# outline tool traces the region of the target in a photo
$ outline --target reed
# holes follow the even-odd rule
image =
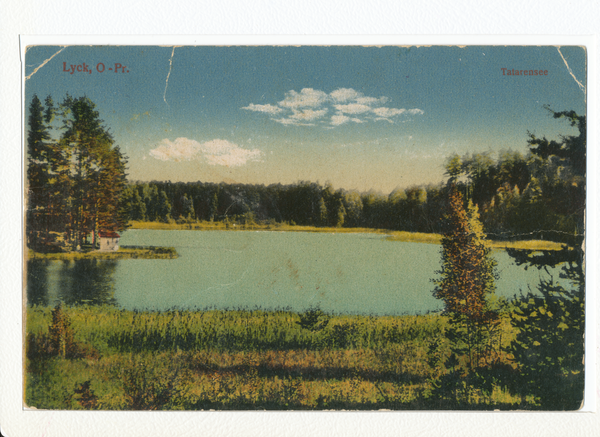
[[[411,316],[372,316],[319,314],[329,320],[321,329],[311,330],[301,323],[306,314],[287,311],[240,310],[156,311],[128,311],[106,306],[61,306],[61,317],[67,320],[79,353],[73,356],[44,353],[45,340],[56,321],[51,308],[34,306],[27,309],[28,346],[26,384],[26,404],[37,408],[126,410],[139,409],[221,409],[352,409],[361,410],[384,409],[432,409],[427,395],[434,372],[427,359],[431,338],[439,338],[447,318],[434,314]],[[497,386],[492,393],[479,393],[468,408],[510,407],[519,400]],[[503,342],[511,342],[510,324],[503,327],[506,332]]]

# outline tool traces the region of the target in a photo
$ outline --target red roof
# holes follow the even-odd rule
[[[99,233],[99,237],[104,238],[120,238],[120,236],[118,233],[111,231],[100,231]]]

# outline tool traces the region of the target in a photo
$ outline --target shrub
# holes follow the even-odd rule
[[[138,410],[157,410],[161,409],[176,410],[184,409],[189,401],[189,392],[191,384],[189,371],[179,365],[176,358],[166,365],[157,365],[151,354],[133,354],[123,363],[112,368],[113,375],[121,380],[127,404],[127,409]]]

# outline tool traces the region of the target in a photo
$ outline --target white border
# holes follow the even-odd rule
[[[21,361],[2,359],[2,404],[0,425],[7,436],[34,435],[56,436],[73,435],[205,435],[283,436],[328,435],[355,436],[406,433],[422,435],[477,435],[496,436],[542,434],[549,436],[593,435],[598,428],[598,418],[596,413],[481,413],[375,412],[355,413],[333,412],[288,412],[266,413],[261,412],[209,413],[187,412],[142,413],[120,412],[25,411],[21,409]],[[584,45],[589,48],[588,90],[588,217],[598,217],[597,194],[598,178],[593,165],[598,163],[596,120],[596,48],[594,37],[536,36],[413,36],[409,37],[365,36],[334,37],[330,36],[237,36],[162,37],[79,36],[39,38],[22,37],[21,46],[36,44],[63,45],[77,44],[164,45],[321,45],[433,45],[475,44],[480,45]],[[4,336],[1,346],[3,357],[20,355],[20,340],[15,332],[21,332],[20,274],[13,270],[9,279],[10,296],[4,296],[0,321],[3,331],[14,335]],[[587,258],[588,296],[586,321],[590,327],[597,327],[596,300],[599,239],[595,223],[588,218],[587,239]],[[596,389],[595,374],[593,366],[586,379],[586,407],[595,411]],[[14,269],[14,259],[19,259],[20,241],[15,247],[14,221],[10,237],[2,261],[11,260]],[[588,360],[586,368],[593,364],[596,332],[590,328],[586,342]],[[10,182],[2,177],[2,188],[15,185],[13,168]],[[11,209],[12,220],[20,219],[20,211]],[[6,234],[6,222],[2,220],[3,242]],[[1,115],[8,111],[3,105]],[[2,268],[3,280],[7,270]],[[20,186],[16,194],[21,197]],[[11,141],[11,149],[17,146]]]

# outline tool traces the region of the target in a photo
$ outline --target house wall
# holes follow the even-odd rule
[[[100,251],[116,251],[120,248],[118,244],[119,240],[118,238],[100,238]]]

